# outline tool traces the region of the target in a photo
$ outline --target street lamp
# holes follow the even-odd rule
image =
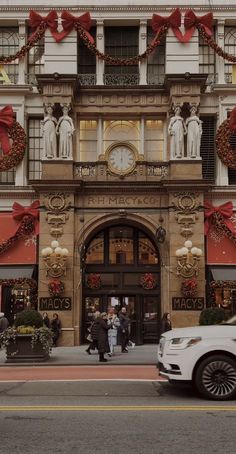
[[[47,247],[43,249],[42,248],[41,255],[46,267],[46,276],[52,277],[54,278],[64,276],[66,275],[66,263],[69,252],[67,248],[61,248],[58,241],[54,240],[51,243],[51,247]]]
[[[181,248],[176,250],[177,266],[177,275],[179,275],[185,278],[190,278],[194,276],[197,276],[199,272],[199,261],[202,254],[203,253],[201,249],[193,246],[192,241],[188,240],[184,242],[184,247]]]

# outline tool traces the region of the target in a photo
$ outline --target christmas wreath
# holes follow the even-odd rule
[[[217,153],[222,162],[229,168],[236,169],[236,152],[232,148],[230,142],[231,135],[236,132],[236,106],[232,111],[229,119],[225,120],[220,126],[217,131],[216,138],[216,145]]]
[[[60,280],[56,278],[55,279],[51,279],[48,284],[48,290],[50,295],[53,296],[58,296],[60,295],[64,292],[65,288],[64,283]]]
[[[14,120],[14,114],[13,110],[11,106],[5,106],[0,112],[0,138],[1,146],[3,154],[0,158],[0,171],[6,171],[15,167],[21,162],[24,156],[26,144],[26,135],[24,130],[20,124]],[[9,139],[13,140],[12,141],[12,145],[10,145]]]
[[[184,297],[191,298],[196,296],[197,292],[197,282],[195,278],[191,278],[193,279],[188,279],[183,281],[181,287],[181,292]]]
[[[101,278],[100,274],[94,273],[90,273],[87,278],[87,286],[91,289],[99,289],[101,286]]]
[[[157,281],[152,273],[146,273],[142,275],[140,279],[140,283],[143,288],[147,290],[154,289],[156,286],[157,285]]]

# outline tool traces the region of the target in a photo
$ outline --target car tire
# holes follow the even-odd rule
[[[227,400],[231,399],[236,396],[236,361],[229,357],[222,355],[213,355],[206,358],[199,364],[195,373],[194,383],[196,388],[200,394],[206,398],[220,401]]]

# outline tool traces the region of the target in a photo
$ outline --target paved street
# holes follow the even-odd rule
[[[138,381],[109,381],[91,382],[87,381],[73,382],[31,382],[0,382],[1,401],[0,410],[1,440],[1,454],[37,454],[41,453],[48,454],[60,453],[69,454],[91,454],[95,453],[112,454],[134,453],[139,454],[160,454],[168,452],[168,454],[212,454],[235,454],[235,429],[236,407],[235,402],[225,402],[219,403],[202,400],[195,396],[190,388],[175,388],[165,382],[148,381],[142,382]]]

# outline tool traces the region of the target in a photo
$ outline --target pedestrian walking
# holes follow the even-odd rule
[[[45,311],[42,316],[44,325],[48,328],[50,328],[50,321],[48,315],[47,311],[46,313]]]
[[[97,310],[94,314],[94,319],[91,323],[90,327],[88,329],[88,333],[87,340],[89,341],[89,345],[86,351],[90,356],[91,354],[91,350],[99,349],[98,348],[97,342],[98,340],[98,326],[95,322],[98,317],[100,316],[100,312],[98,311]]]
[[[119,334],[121,346],[121,352],[124,353],[128,353],[128,348],[127,348],[129,340],[130,320],[127,314],[127,310],[126,307],[122,307],[119,316],[119,320],[120,324],[119,329]]]
[[[107,355],[112,356],[114,353],[114,348],[117,344],[117,340],[118,328],[120,326],[120,322],[118,317],[114,309],[115,308],[110,308],[108,312],[108,319],[107,323],[110,328],[108,332],[108,340],[110,351]]]
[[[97,334],[97,341],[99,356],[99,361],[102,362],[107,362],[107,359],[103,357],[105,353],[109,353],[110,351],[108,340],[108,331],[111,327],[107,325],[107,313],[103,312],[95,321],[94,325],[96,326]]]
[[[54,313],[53,316],[53,318],[51,322],[51,329],[53,333],[53,346],[56,347],[57,345],[58,340],[61,333],[61,322],[57,313]]]
[[[172,326],[170,314],[171,313],[168,312],[164,313],[161,321],[161,334],[172,329]]]

